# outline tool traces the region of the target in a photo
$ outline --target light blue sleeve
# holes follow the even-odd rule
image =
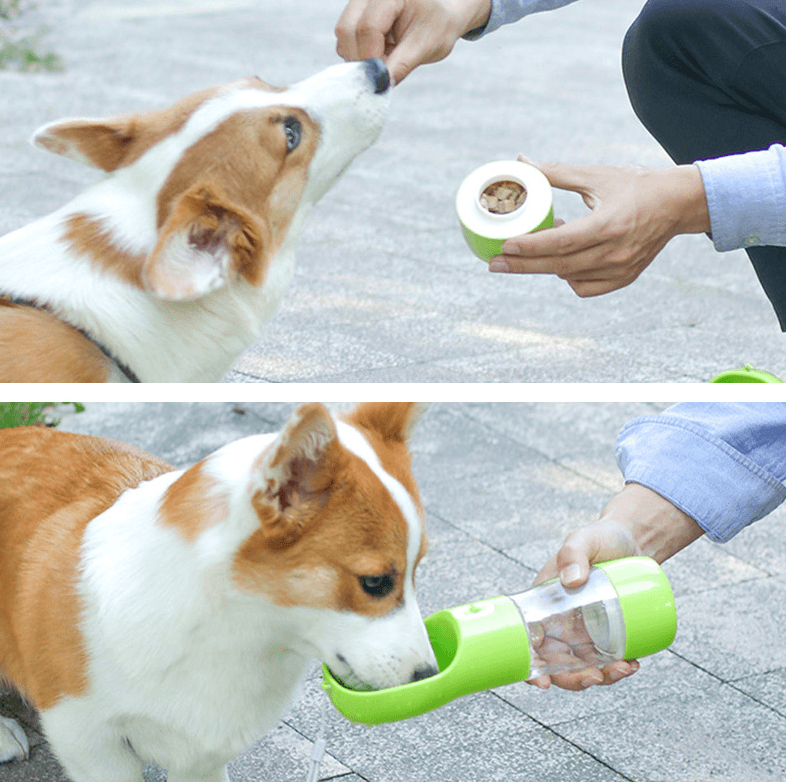
[[[468,40],[476,40],[498,29],[504,25],[516,22],[525,16],[538,12],[550,10],[564,6],[577,0],[492,0],[490,18],[484,27],[471,31],[463,37]]]
[[[760,245],[786,246],[786,147],[773,144],[769,149],[697,162],[704,184],[709,209],[712,240],[717,250],[724,251]]]
[[[786,403],[743,404],[685,403],[670,408],[660,415],[636,418],[624,426],[617,441],[617,460],[627,482],[639,483],[655,491],[698,522],[713,541],[726,542],[745,527],[770,513],[786,499]]]

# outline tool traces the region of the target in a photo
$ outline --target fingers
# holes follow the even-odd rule
[[[511,271],[522,270],[518,273],[556,273],[554,269],[574,272],[594,268],[609,240],[609,228],[605,219],[593,211],[568,223],[560,220],[556,221],[554,227],[510,238],[505,241],[502,248],[503,256],[510,266]],[[558,266],[559,261],[565,263],[564,269]]]
[[[592,213],[569,223],[507,240],[503,246],[503,255],[493,258],[489,264],[489,271],[493,273],[534,274],[553,274],[570,282],[583,283],[599,283],[599,287],[610,287],[620,276],[620,271],[615,268],[613,256],[609,259],[605,252],[607,239],[600,220]],[[633,280],[625,280],[624,285]]]
[[[389,47],[388,38],[402,9],[402,3],[397,0],[385,3],[370,3],[366,0],[350,0],[338,21],[335,30],[337,42],[335,51],[345,60],[354,61],[384,56]]]
[[[608,686],[616,683],[634,674],[641,668],[638,660],[616,661],[601,669],[587,669],[571,673],[556,674],[552,676],[542,675],[528,680],[527,683],[544,690],[548,689],[552,684],[562,689],[574,691],[581,691],[594,686]]]
[[[436,62],[447,56],[463,33],[485,22],[490,12],[490,3],[486,0],[465,0],[461,2],[438,0],[349,0],[335,28],[337,53],[348,61],[376,57],[386,57],[393,84],[398,84],[419,65]]]
[[[560,688],[575,691],[581,691],[593,686],[608,686],[630,676],[639,670],[639,664],[637,660],[615,662],[601,669],[588,669],[572,673],[560,674],[550,677],[551,683]]]

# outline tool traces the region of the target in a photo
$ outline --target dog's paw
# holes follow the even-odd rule
[[[0,762],[5,762],[15,760],[26,760],[29,756],[29,743],[21,727],[16,721],[9,718],[0,717]]]

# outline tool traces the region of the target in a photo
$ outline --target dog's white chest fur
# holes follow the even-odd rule
[[[215,535],[201,544],[207,561],[195,561],[193,548],[174,531],[155,524],[156,507],[162,493],[179,473],[165,475],[125,494],[114,507],[90,524],[83,545],[83,573],[81,590],[87,613],[82,632],[89,650],[91,691],[78,703],[63,704],[64,719],[71,723],[75,708],[116,727],[142,757],[165,766],[187,766],[205,753],[222,765],[273,726],[293,696],[294,685],[301,680],[309,660],[308,650],[297,651],[298,610],[294,608],[291,620],[257,597],[226,596],[231,569],[226,555],[236,535]],[[45,716],[50,731],[59,718],[58,705]]]

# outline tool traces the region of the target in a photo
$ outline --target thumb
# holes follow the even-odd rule
[[[390,75],[391,82],[391,86],[395,86],[401,83],[415,68],[419,63],[407,56],[406,52],[400,54],[398,46],[389,56],[386,60],[386,64]]]
[[[386,63],[391,76],[391,80],[394,85],[398,84],[402,81],[417,67],[427,61],[430,42],[426,40],[419,34],[416,25],[413,29],[408,29],[390,52],[387,58]]]
[[[561,583],[566,587],[578,587],[585,583],[589,576],[591,564],[602,559],[601,555],[604,548],[604,531],[596,522],[576,529],[568,535],[557,554],[556,561]]]
[[[389,54],[387,64],[394,84],[398,84],[417,67],[423,64],[437,62],[448,56],[454,47],[456,40],[449,33],[435,39],[433,27],[419,20],[405,29],[398,42]]]
[[[583,546],[574,546],[568,539],[557,554],[557,565],[560,581],[564,587],[569,588],[579,587],[588,580],[590,568],[590,558]]]

